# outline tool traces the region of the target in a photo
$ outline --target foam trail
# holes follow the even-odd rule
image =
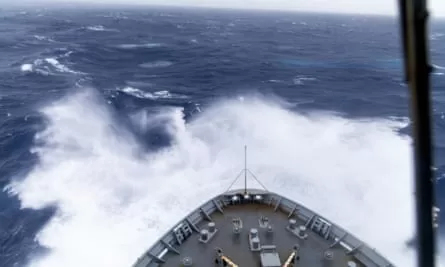
[[[95,267],[99,266],[128,267],[170,227],[198,205],[227,187],[243,165],[243,145],[249,146],[249,167],[269,189],[301,202],[349,230],[382,253],[399,266],[407,267],[414,266],[413,253],[407,250],[404,243],[413,234],[413,223],[410,151],[410,140],[394,132],[405,123],[386,120],[351,120],[328,114],[314,114],[306,116],[288,111],[279,105],[255,98],[246,98],[242,101],[225,100],[208,108],[188,124],[184,123],[182,109],[170,109],[139,121],[142,129],[156,123],[158,116],[174,139],[171,147],[157,152],[141,154],[137,141],[112,118],[107,106],[87,91],[67,98],[43,109],[49,122],[46,129],[35,137],[40,145],[33,148],[39,159],[39,163],[24,180],[11,183],[9,190],[18,195],[23,207],[38,209],[48,205],[57,205],[59,211],[37,236],[38,242],[52,250],[48,255],[33,260],[31,267]]]

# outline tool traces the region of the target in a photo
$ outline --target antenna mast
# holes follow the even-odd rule
[[[245,144],[245,154],[244,175],[244,194],[247,195],[247,147]]]
[[[247,191],[247,173],[249,172],[250,174],[258,183],[265,191],[269,191],[267,189],[257,178],[251,171],[247,169],[247,147],[245,144],[245,154],[244,169],[241,170],[234,180],[230,185],[226,191],[227,192],[231,189],[234,184],[236,183],[243,173],[244,171],[244,195],[247,197],[245,198],[249,198]]]

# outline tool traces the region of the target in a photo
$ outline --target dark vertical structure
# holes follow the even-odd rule
[[[245,155],[244,160],[245,158],[244,165],[244,195],[247,195],[247,146],[245,146],[245,150],[244,157]]]
[[[428,40],[427,21],[428,16],[426,0],[399,0],[400,16],[401,21],[403,48],[405,68],[405,79],[409,85],[411,97],[411,115],[413,123],[414,152],[415,168],[415,184],[417,235],[417,253],[419,267],[435,267],[435,239],[433,225],[434,183],[432,175],[432,168],[433,164],[432,155],[432,142],[430,108],[430,85],[429,76],[432,68],[429,63],[428,54],[429,50],[427,40]]]

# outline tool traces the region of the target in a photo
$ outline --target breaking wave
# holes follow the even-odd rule
[[[144,120],[132,120],[144,129],[162,124],[171,139],[171,146],[154,152],[141,152],[141,145],[128,129],[113,118],[110,107],[88,90],[66,98],[41,110],[48,120],[47,128],[35,136],[36,142],[32,152],[38,156],[40,162],[23,180],[10,183],[9,191],[18,195],[23,207],[37,209],[56,204],[58,212],[37,236],[38,243],[50,249],[50,253],[33,261],[31,267],[95,267],[99,266],[118,267],[129,266],[169,228],[198,205],[228,186],[243,164],[243,145],[249,145],[249,167],[271,191],[275,191],[304,204],[349,230],[386,256],[399,266],[414,266],[413,252],[406,248],[405,241],[411,237],[414,230],[410,139],[397,133],[397,129],[406,126],[405,122],[381,119],[353,120],[326,113],[312,113],[307,115],[291,112],[280,105],[260,98],[243,98],[243,100],[223,100],[209,107],[187,124],[184,120],[183,110],[179,108],[168,108],[157,114],[147,114]]]
[[[54,67],[57,71],[61,72],[70,73],[80,73],[75,71],[74,71],[69,68],[66,66],[62,64],[55,58],[46,58],[45,61]]]
[[[81,72],[76,71],[72,70],[64,64],[60,63],[58,59],[56,58],[47,58],[43,59],[39,59],[35,60],[34,61],[31,65],[30,63],[22,64],[20,68],[22,72],[34,72],[39,74],[46,75],[54,74],[54,72],[65,73],[77,74],[81,74]],[[67,56],[69,52],[67,54],[63,55],[63,57]]]

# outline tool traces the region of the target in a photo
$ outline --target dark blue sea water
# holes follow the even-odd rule
[[[412,266],[412,252],[403,245],[413,234],[411,142],[407,87],[402,83],[401,56],[398,25],[396,18],[313,14],[178,9],[97,7],[80,9],[58,8],[0,10],[0,187],[5,188],[0,194],[0,266],[128,266],[166,230],[198,204],[226,189],[243,164],[243,146],[248,145],[250,167],[268,188],[288,196],[320,212],[366,241],[399,266]],[[430,28],[431,58],[436,67],[432,77],[437,189],[437,204],[444,208],[445,169],[445,24],[435,21]]]

